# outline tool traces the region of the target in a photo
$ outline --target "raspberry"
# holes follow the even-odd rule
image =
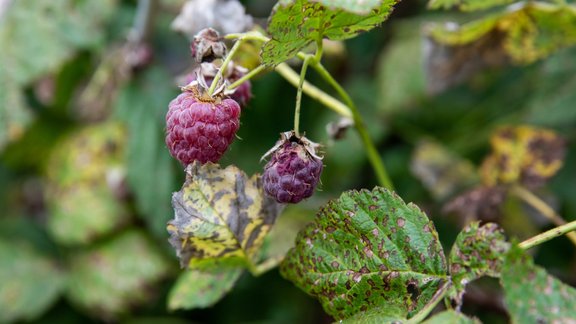
[[[167,132],[165,141],[170,151],[171,155],[185,165],[197,160],[203,163],[210,162],[217,162],[232,142],[239,127],[240,106],[233,99],[222,98],[221,93],[212,97],[200,93],[198,84],[193,84],[183,89],[183,93],[170,102],[168,112],[166,116]]]
[[[266,164],[263,175],[263,186],[266,193],[280,203],[297,203],[313,194],[319,180],[323,168],[322,159],[315,154],[315,150],[318,145],[303,137],[296,136],[294,132],[286,132],[281,134],[281,138],[276,145],[265,155],[272,154],[271,160]]]
[[[229,97],[239,103],[242,108],[246,107],[252,96],[251,89],[251,84],[249,79],[233,90],[224,92]],[[186,76],[185,81],[188,84],[197,79],[197,73],[201,73],[203,75],[208,86],[210,86],[217,72],[217,67],[210,63],[203,63],[200,67],[196,69],[191,73]],[[245,75],[246,69],[238,65],[230,64],[226,70],[224,78],[230,84],[236,81]]]

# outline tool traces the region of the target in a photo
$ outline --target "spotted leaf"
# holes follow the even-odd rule
[[[275,7],[269,23],[268,29],[271,39],[264,46],[261,54],[263,63],[269,65],[275,65],[289,59],[306,46],[315,41],[325,38],[333,40],[342,40],[354,37],[379,25],[387,18],[398,0],[382,0],[379,6],[375,6],[363,15],[346,11],[338,8],[342,7],[342,3],[351,1],[333,1],[323,0],[322,3],[341,3],[337,6],[333,5],[333,9],[327,7],[320,3],[300,0],[280,1]]]
[[[562,167],[565,154],[565,143],[560,137],[550,130],[534,128],[526,126],[518,127],[505,127],[497,131],[491,138],[492,153],[483,163],[481,171],[484,184],[490,186],[501,184],[519,183],[530,188],[540,187]]]
[[[576,289],[565,284],[548,274],[544,269],[534,265],[532,258],[520,248],[514,245],[508,254],[503,265],[501,277],[501,282],[504,289],[504,300],[511,317],[512,323],[573,323],[576,306]]]
[[[434,225],[415,204],[406,204],[392,192],[377,187],[373,190],[351,191],[344,193],[339,199],[328,202],[319,212],[314,222],[301,231],[296,240],[296,246],[290,250],[281,266],[281,274],[311,295],[319,299],[327,313],[338,319],[343,319],[375,307],[386,306],[388,314],[403,318],[411,316],[429,302],[447,279],[445,258]]]
[[[279,212],[279,205],[263,194],[259,174],[248,178],[244,172],[233,165],[223,169],[217,164],[209,163],[202,165],[196,162],[186,168],[186,180],[181,190],[173,195],[172,202],[176,217],[167,224],[170,235],[170,242],[176,250],[183,267],[203,267],[221,263],[240,265],[248,265],[258,261],[259,252],[266,235],[270,230]]]
[[[509,248],[509,244],[506,241],[503,231],[494,223],[488,223],[480,227],[478,222],[473,222],[461,231],[453,246],[449,256],[449,260],[450,264],[449,268],[452,279],[454,285],[450,296],[455,299],[457,305],[461,305],[465,287],[468,282],[484,276],[498,277],[500,272],[505,255]]]

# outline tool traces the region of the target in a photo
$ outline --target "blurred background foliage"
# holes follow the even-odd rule
[[[275,269],[256,279],[246,273],[221,274],[224,281],[217,287],[202,279],[202,274],[183,273],[167,241],[166,222],[174,215],[169,200],[185,179],[180,165],[171,158],[164,144],[164,117],[169,101],[178,94],[177,79],[192,68],[187,38],[169,28],[185,0],[158,0],[150,24],[142,24],[137,0],[0,0],[0,305],[0,322],[100,322],[227,323],[250,322],[291,323],[330,323],[317,302],[280,277]],[[549,11],[533,15],[533,21],[516,12],[519,20],[501,7],[484,12],[430,11],[422,0],[403,0],[383,27],[341,44],[326,45],[326,64],[351,94],[361,110],[400,196],[421,206],[433,220],[447,249],[467,219],[442,208],[450,199],[480,183],[479,166],[490,151],[490,137],[500,126],[525,124],[552,129],[564,139],[567,146],[564,166],[548,185],[534,191],[568,220],[576,219],[576,201],[573,188],[576,177],[576,59],[574,15]],[[325,144],[326,159],[320,190],[309,200],[284,212],[266,244],[267,254],[282,255],[291,246],[296,231],[312,217],[320,205],[350,188],[372,188],[376,182],[357,135],[349,130],[342,140],[330,139],[326,127],[340,118],[309,98],[303,98],[302,128],[310,139]],[[253,79],[253,100],[243,112],[239,136],[220,163],[235,164],[249,174],[261,171],[260,157],[276,142],[279,133],[291,129],[296,90],[274,72]],[[473,283],[464,298],[464,312],[491,323],[508,321],[498,284],[489,278]],[[552,225],[515,197],[507,197],[495,218],[509,233],[524,239]],[[576,258],[569,240],[561,237],[535,250],[536,261],[568,284],[576,285]],[[265,24],[274,0],[244,0],[244,4],[256,23]],[[212,304],[210,289],[232,290],[213,307],[199,310],[167,310]],[[474,25],[453,30],[442,24],[447,21],[465,22],[480,18]],[[181,282],[192,282],[198,294],[194,302],[177,299],[191,293]],[[538,30],[538,26],[546,27],[531,42],[521,38],[522,30]],[[329,89],[314,73],[309,73],[309,81]],[[435,1],[438,8],[451,2]]]

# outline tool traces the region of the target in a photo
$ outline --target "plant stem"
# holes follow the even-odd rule
[[[255,68],[243,76],[227,87],[227,90],[232,90],[236,88],[246,81],[250,79],[267,67],[263,65],[259,65],[259,66]]]
[[[349,108],[341,102],[336,99],[330,95],[324,92],[315,86],[311,84],[307,81],[304,81],[302,89],[305,94],[318,101],[328,108],[334,111],[340,115],[344,117],[352,118],[352,114]],[[299,76],[287,63],[282,63],[275,67],[275,71],[277,72],[290,83],[294,86],[297,87],[299,83]]]
[[[425,319],[441,300],[443,300],[445,296],[452,284],[449,280],[443,284],[433,296],[431,300],[417,313],[406,322],[408,324],[412,324],[421,323]]]
[[[545,202],[540,198],[528,190],[520,186],[515,186],[511,188],[511,193],[515,195],[531,206],[557,226],[561,226],[566,224],[566,221],[560,216]],[[572,241],[573,245],[576,245],[576,232],[570,232],[565,235]]]
[[[305,79],[306,72],[311,58],[310,56],[307,56],[304,61],[301,70],[299,82],[297,91],[295,111],[294,118],[294,130],[297,137],[299,137],[300,136],[299,129],[300,113],[302,93],[303,84]]]
[[[244,40],[244,38],[239,38],[235,43],[227,55],[218,72],[215,76],[210,87],[207,93],[211,96],[214,92],[217,86],[217,85],[224,74],[228,66],[231,61],[233,56],[240,46],[241,44]]]
[[[383,162],[370,137],[360,114],[349,95],[347,93],[342,87],[323,66],[320,62],[313,62],[311,65],[337,92],[342,98],[345,104],[350,108],[355,127],[359,134],[364,145],[370,162],[376,174],[380,185],[390,190],[394,190],[393,184],[389,177]]]
[[[557,237],[558,237],[576,230],[576,221],[573,221],[566,224],[552,229],[537,235],[524,241],[519,244],[519,247],[526,250]]]

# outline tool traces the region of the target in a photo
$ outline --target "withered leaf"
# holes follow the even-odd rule
[[[281,206],[263,193],[260,176],[256,174],[250,178],[242,171],[235,166],[229,166],[223,170],[218,164],[209,163],[202,165],[195,161],[186,168],[186,180],[181,190],[173,194],[172,202],[175,214],[174,220],[169,221],[167,229],[170,234],[170,242],[175,249],[183,267],[209,267],[216,264],[251,266],[258,261],[259,252],[266,235],[270,230],[280,210]]]
[[[488,186],[519,183],[529,188],[536,188],[545,184],[562,166],[565,154],[565,145],[564,140],[551,130],[542,129],[525,126],[517,127],[504,127],[498,130],[491,138],[492,154],[485,159],[481,168],[481,174],[483,183]]]

